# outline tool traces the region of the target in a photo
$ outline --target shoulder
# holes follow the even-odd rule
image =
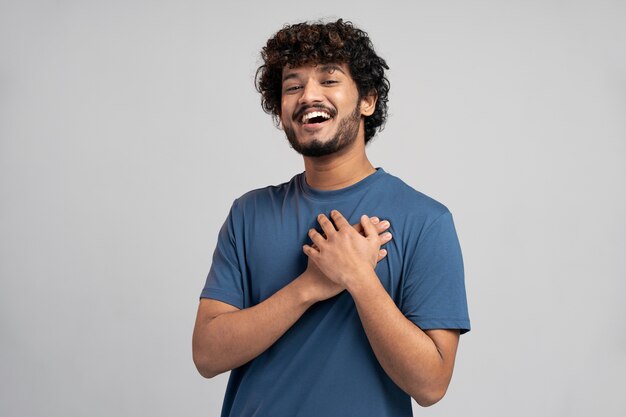
[[[439,201],[414,188],[396,176],[387,173],[380,185],[377,197],[384,201],[385,212],[380,214],[390,221],[394,230],[397,240],[407,247],[413,247],[426,240],[428,235],[434,233],[442,227],[452,230],[454,222],[448,207]]]
[[[387,172],[380,184],[381,191],[386,195],[383,197],[388,199],[396,205],[398,209],[410,216],[418,216],[422,218],[426,221],[430,220],[433,221],[450,211],[444,204],[421,192],[409,185],[401,179]]]
[[[243,214],[247,212],[253,212],[277,205],[288,195],[296,191],[302,173],[293,176],[289,181],[280,184],[268,186],[251,190],[236,198],[232,206],[231,210],[235,215],[239,214]]]

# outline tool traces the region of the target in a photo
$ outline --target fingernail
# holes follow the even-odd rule
[[[386,241],[387,240],[392,238],[392,234],[388,232],[384,234],[383,237]]]
[[[389,222],[385,220],[386,221],[381,222],[381,226],[385,227],[389,227],[390,225],[390,223]]]
[[[370,219],[373,224],[378,224],[380,221],[378,217],[373,217]]]

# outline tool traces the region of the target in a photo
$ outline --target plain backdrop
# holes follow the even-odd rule
[[[386,128],[367,149],[372,162],[447,205],[454,215],[465,258],[467,289],[473,330],[462,337],[454,376],[446,398],[427,410],[413,404],[416,416],[623,416],[626,411],[626,308],[623,300],[626,293],[626,3],[622,1],[318,1],[314,2],[108,1],[0,1],[0,416],[219,416],[228,374],[207,381],[198,375],[191,360],[191,336],[199,295],[209,268],[217,233],[234,198],[251,189],[284,182],[303,169],[302,161],[262,109],[253,82],[261,47],[283,24],[322,18],[350,20],[369,33],[377,50],[390,64],[390,115]]]

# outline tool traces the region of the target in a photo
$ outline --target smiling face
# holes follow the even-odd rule
[[[311,64],[295,68],[285,67],[283,70],[280,120],[287,137],[293,149],[305,156],[318,157],[335,153],[350,146],[358,139],[364,142],[364,129],[363,116],[372,115],[376,98],[368,97],[360,99],[355,81],[351,78],[347,64],[325,64],[315,65]]]

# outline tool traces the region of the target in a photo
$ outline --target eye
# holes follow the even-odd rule
[[[303,87],[299,85],[290,85],[292,86],[287,86],[284,88],[284,92],[292,92],[296,91],[301,88]]]
[[[330,80],[326,80],[321,83],[324,85],[332,85],[340,82],[337,80],[332,79]]]

